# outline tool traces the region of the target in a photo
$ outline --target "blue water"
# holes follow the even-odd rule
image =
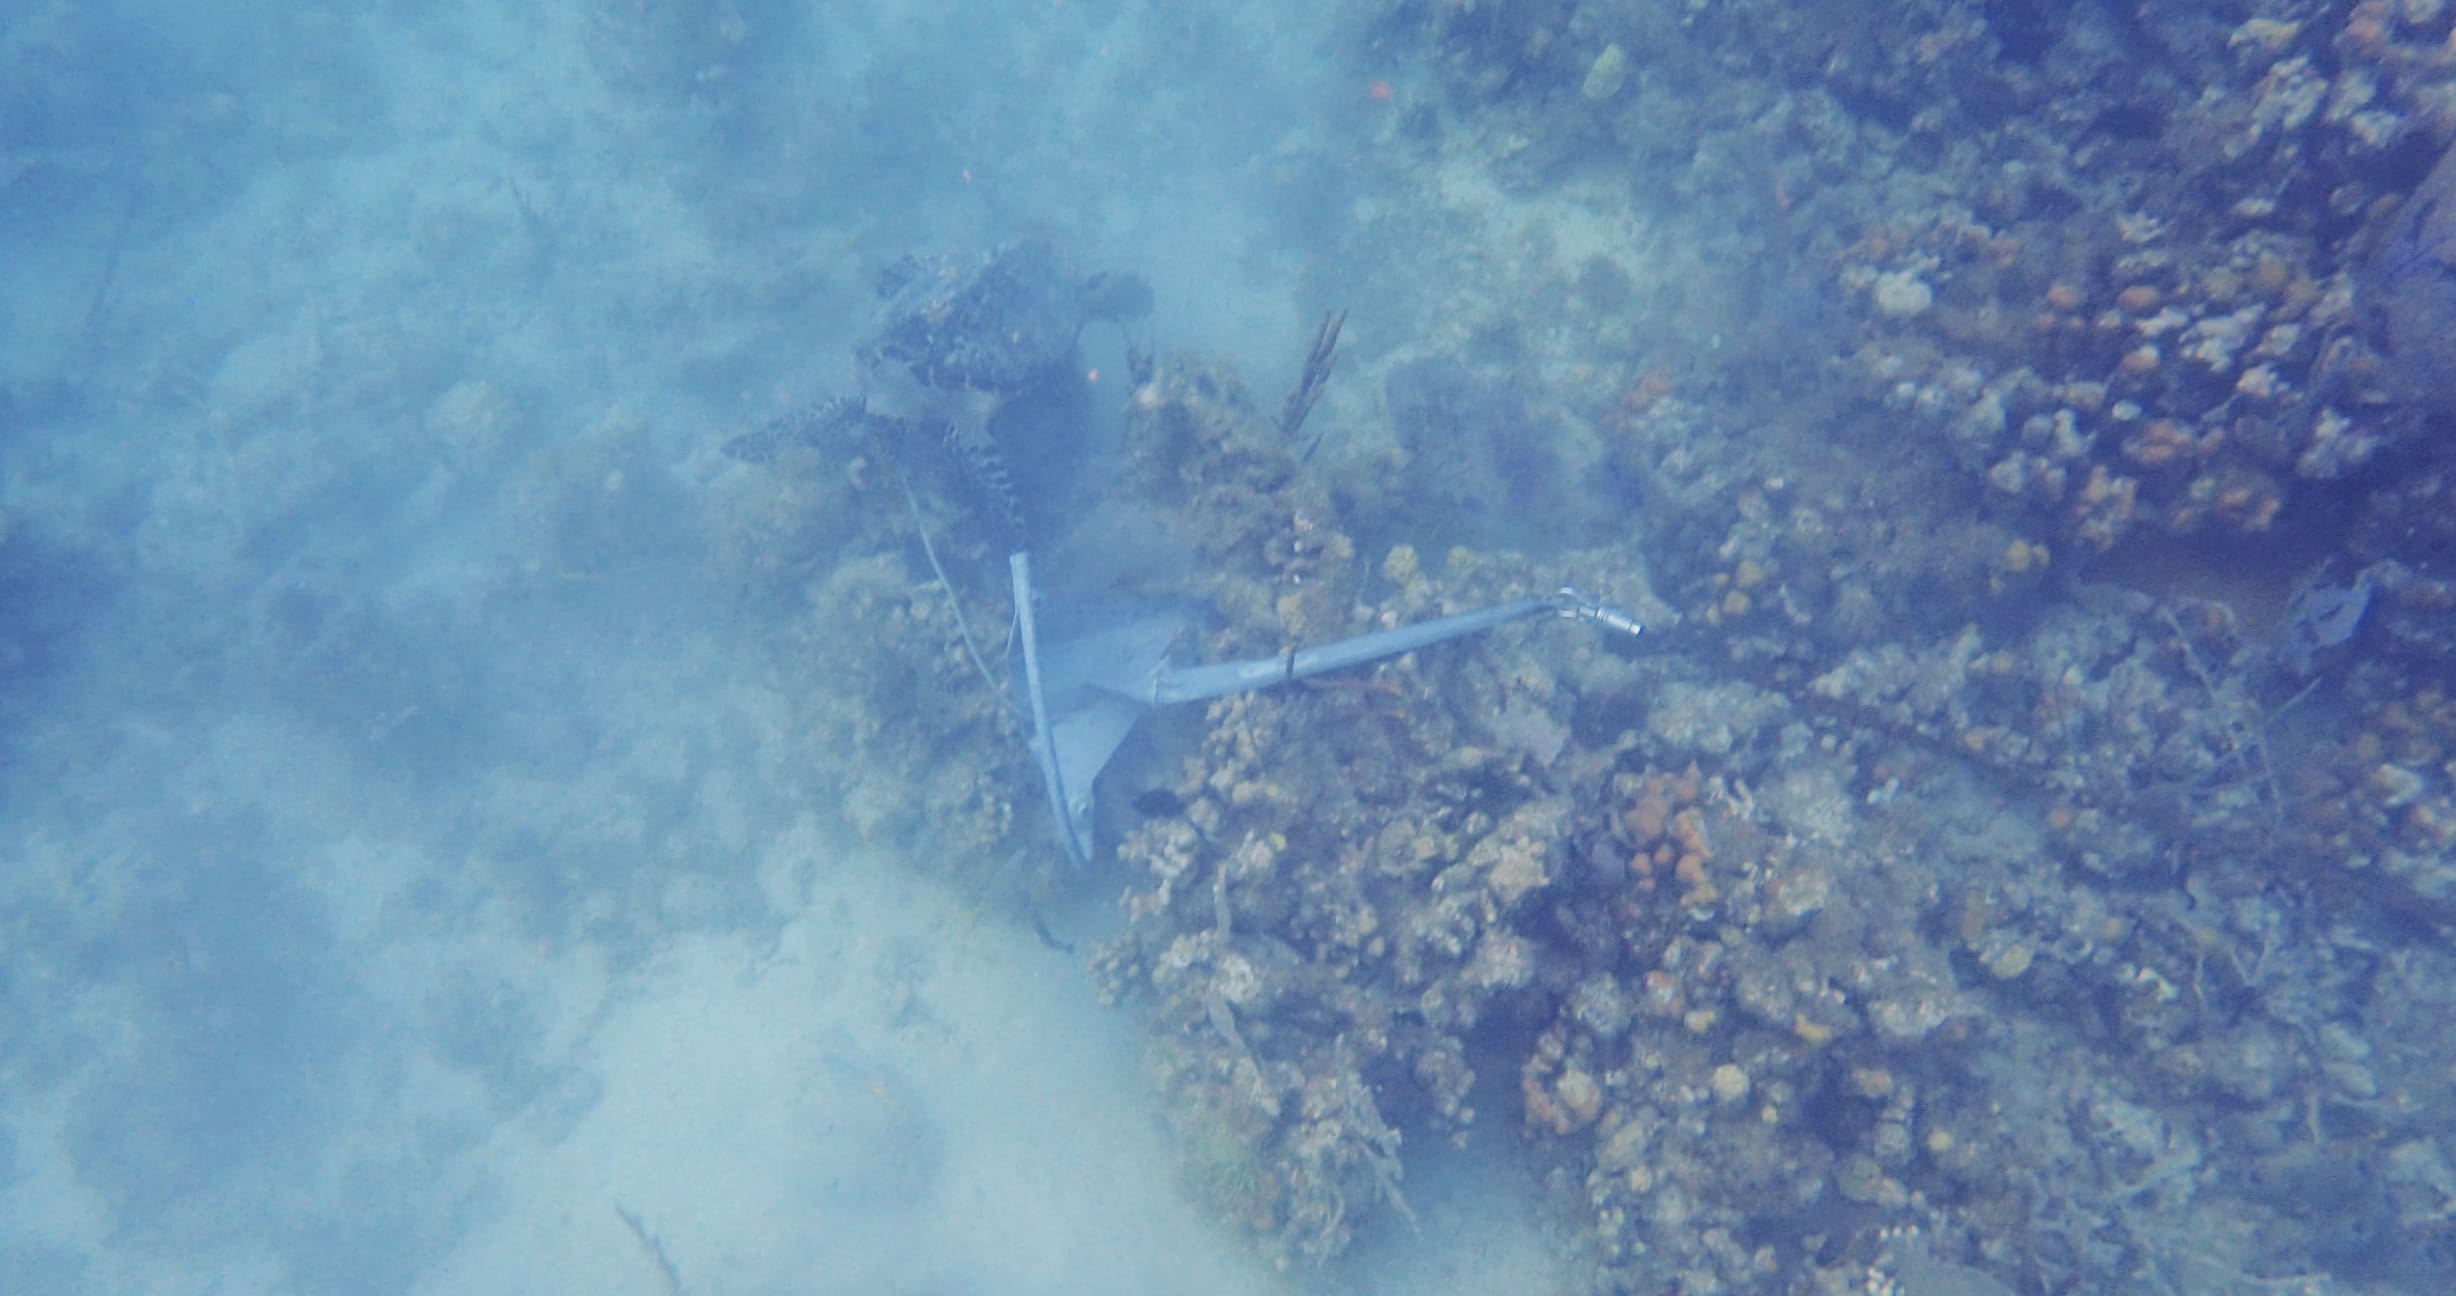
[[[2013,237],[2072,216],[2156,209],[2172,243],[2237,235],[2232,172],[2173,198],[2146,143],[2197,82],[2098,87],[2105,154],[2056,176],[1922,132],[1922,94],[1993,130],[2104,41],[2270,89],[2247,60],[2326,45],[2345,5],[2283,4],[2309,31],[2093,16],[2064,38],[2029,5],[1902,6],[1934,48],[1893,81],[1863,32],[1776,23],[1741,41],[1689,6],[1006,3],[217,6],[19,0],[0,23],[0,1293],[1686,1291],[2424,1291],[2456,1258],[2447,1053],[2427,1025],[2447,958],[2447,753],[2434,471],[2447,411],[2376,398],[2340,473],[2232,423],[2231,377],[2153,389],[2231,432],[2190,452],[2233,471],[2198,498],[2111,425],[1987,424],[1988,401],[2099,407],[2059,382],[2126,381],[2086,330],[2143,329],[2111,301],[2129,233],[2044,265]],[[951,593],[985,654],[1004,654],[1004,578],[975,463],[842,437],[751,466],[725,445],[852,391],[882,272],[912,253],[963,259],[1023,238],[1150,285],[1148,315],[1091,323],[1012,423],[1081,442],[1013,465],[1057,587],[1202,606],[1215,633],[1187,654],[1278,652],[1257,630],[1327,583],[1354,632],[1579,579],[1655,621],[1641,649],[1553,626],[1238,711],[1174,716],[1128,747],[1096,871],[1065,869],[1008,707],[959,652]],[[2363,154],[2344,113],[2307,128],[2330,184],[2280,184],[2285,270],[2229,269],[2303,312],[2359,279],[2362,214],[2417,185],[2441,142],[2423,123]],[[1152,411],[1276,413],[1325,309],[1351,311],[1302,455],[1238,454]],[[2279,666],[2285,593],[2320,570],[2381,572],[2368,621]],[[1369,1142],[1387,1119],[1401,1152],[1319,1182],[1294,1147]],[[1190,526],[1294,480],[1308,493],[1252,536]],[[1222,1116],[1246,1060],[1285,1088],[1259,1130]],[[1176,824],[1193,879],[1124,918]],[[1440,919],[1466,933],[1427,989],[1399,951]],[[1492,856],[1513,831],[1544,838],[1524,911]],[[1978,33],[1997,62],[1982,85],[1922,83]],[[2141,478],[2138,516],[2081,491],[2094,465]],[[2291,497],[2270,527],[2215,495],[2247,479]],[[1228,953],[1288,979],[1253,1006],[1227,989]],[[1321,915],[1375,907],[1386,943],[1343,945]],[[2274,364],[2302,386],[2326,320],[2313,313]],[[1183,482],[1124,447],[1175,427]],[[2445,38],[2436,5],[2407,4],[2397,39]],[[2396,105],[2423,62],[2367,55]],[[1464,886],[1511,898],[1438,912]]]

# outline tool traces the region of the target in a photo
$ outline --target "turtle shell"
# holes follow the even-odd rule
[[[907,256],[882,275],[880,323],[860,349],[865,365],[892,366],[912,375],[923,387],[943,391],[959,389],[1005,394],[1023,389],[1069,359],[1089,311],[1083,277],[1046,241],[1026,240],[1000,246],[985,257]]]

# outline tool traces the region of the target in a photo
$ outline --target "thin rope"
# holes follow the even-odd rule
[[[1003,706],[1011,708],[1012,704],[988,667],[978,650],[953,586],[935,551],[915,494],[894,458],[880,447],[876,450],[889,467],[903,495],[923,550],[957,625],[965,652],[991,692]]]

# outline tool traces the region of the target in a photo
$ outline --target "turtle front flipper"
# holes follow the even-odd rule
[[[858,398],[840,397],[774,418],[757,430],[728,440],[722,451],[736,461],[758,465],[770,464],[785,450],[796,445],[824,448],[831,444],[857,444],[867,419],[862,402]]]

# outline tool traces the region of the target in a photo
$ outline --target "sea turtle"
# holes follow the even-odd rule
[[[1147,284],[1129,273],[1079,273],[1053,245],[1039,238],[1007,242],[982,256],[914,255],[901,258],[880,275],[878,323],[855,348],[856,390],[818,409],[787,417],[726,447],[737,457],[761,462],[789,443],[876,432],[885,437],[892,451],[928,435],[942,438],[1015,540],[1023,534],[1022,510],[993,421],[1011,401],[1074,379],[1073,359],[1080,330],[1092,319],[1127,321],[1147,313],[1153,300]]]

